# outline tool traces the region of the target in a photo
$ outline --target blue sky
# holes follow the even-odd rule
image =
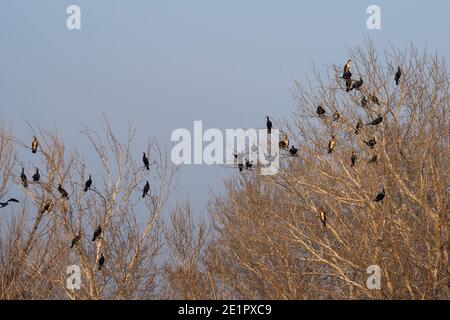
[[[288,118],[295,105],[290,93],[293,78],[302,78],[310,72],[312,59],[318,64],[344,63],[347,58],[345,49],[359,44],[367,34],[374,39],[381,50],[391,41],[395,46],[402,47],[411,42],[421,49],[426,48],[449,58],[450,51],[449,32],[450,1],[438,0],[425,2],[408,0],[382,1],[347,0],[343,1],[243,0],[194,0],[190,1],[144,0],[123,1],[113,0],[42,0],[38,1],[2,0],[0,4],[0,122],[12,126],[16,134],[24,140],[28,139],[28,130],[24,118],[48,129],[58,128],[68,145],[73,145],[88,158],[90,152],[78,132],[78,125],[84,123],[94,129],[101,129],[103,122],[102,114],[106,114],[118,133],[125,133],[128,123],[136,124],[139,135],[135,145],[144,149],[148,136],[155,136],[170,150],[170,134],[176,128],[192,128],[194,120],[202,120],[205,127],[221,128],[264,127],[266,113],[277,119]],[[184,199],[189,196],[197,209],[206,204],[209,188],[221,192],[223,178],[233,173],[227,169],[203,166],[183,167],[176,198]],[[66,27],[66,9],[71,3],[81,6],[81,30],[70,31]],[[382,30],[371,31],[366,28],[366,8],[372,4],[380,5]]]

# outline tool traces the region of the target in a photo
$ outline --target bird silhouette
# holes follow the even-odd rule
[[[150,190],[150,186],[148,181],[146,181],[146,185],[145,183],[143,190],[142,198],[145,198],[148,193]]]
[[[330,153],[330,154],[334,151],[336,144],[335,136],[333,135],[332,134],[331,139],[328,144],[328,153]]]
[[[267,122],[266,120],[266,125],[268,134],[271,134],[272,124],[272,123],[269,118],[270,117],[266,116]]]
[[[62,197],[63,198],[69,199],[69,196],[67,192],[62,186],[60,183],[58,186],[58,190]]]
[[[80,234],[76,235],[72,240],[70,249],[71,248],[73,248],[79,241],[81,237],[81,235]]]
[[[397,86],[399,85],[400,79],[402,75],[402,72],[400,67],[399,66],[395,75],[395,81]]]
[[[377,142],[375,136],[374,138],[370,138],[372,139],[366,141],[365,139],[364,142],[364,143],[373,149]]]
[[[351,160],[351,167],[354,167],[356,164],[358,158],[354,151],[352,151]]]
[[[379,116],[372,121],[366,124],[367,125],[377,126],[378,125],[383,121],[383,117],[381,116]]]
[[[288,147],[289,145],[289,140],[287,135],[285,133],[284,138],[282,141],[279,141],[279,147],[283,149]]]
[[[38,182],[40,179],[39,169],[37,168],[36,167],[36,172],[33,174],[32,178],[34,182]]]
[[[375,153],[368,162],[369,164],[371,163],[375,163],[379,160],[379,156],[378,153]]]
[[[89,175],[89,179],[85,182],[84,192],[88,192],[86,191],[90,190],[92,183],[91,175]]]
[[[92,240],[94,242],[99,238],[102,232],[102,228],[100,224],[97,229],[94,232]]]
[[[26,189],[28,186],[27,176],[25,175],[24,168],[22,168],[21,176],[20,176],[21,178],[22,184]]]
[[[343,75],[343,79],[347,79],[351,78],[352,75],[350,71],[350,68],[352,61],[350,58],[344,66]]]
[[[248,160],[247,159],[245,165],[247,170],[251,170],[252,166],[252,163]]]
[[[243,170],[243,163],[239,163],[238,166],[239,171],[242,172]]]
[[[292,145],[289,151],[289,153],[293,156],[295,156],[297,154],[298,150],[298,149],[293,146]]]
[[[105,258],[101,252],[101,255],[98,262],[98,270],[100,271],[104,265],[105,261]]]
[[[39,145],[37,138],[34,135],[32,139],[32,145],[31,143],[32,149],[32,153],[36,153]]]
[[[149,170],[149,159],[147,157],[145,152],[143,152],[143,162],[146,169]]]
[[[19,203],[19,200],[18,200],[14,198],[10,198],[8,201],[4,202],[0,202],[0,208],[3,208],[7,206],[11,202],[15,203]]]
[[[327,221],[326,213],[323,209],[323,207],[320,207],[320,213],[319,211],[321,221],[323,225],[323,227],[326,227],[326,219]]]
[[[383,202],[383,200],[385,197],[385,188],[383,187],[382,191],[375,196],[377,197],[373,200],[376,202]]]
[[[316,113],[321,117],[323,117],[325,115],[326,111],[320,104],[317,108]]]
[[[346,81],[346,92],[350,92],[352,89],[352,81],[351,77],[347,77],[345,83]]]
[[[367,105],[367,101],[368,102],[365,96],[362,96],[361,103],[361,105],[364,109]]]
[[[352,89],[355,89],[360,90],[360,89],[362,86],[364,82],[363,83],[363,79],[361,76],[360,79],[354,82],[352,86]]]

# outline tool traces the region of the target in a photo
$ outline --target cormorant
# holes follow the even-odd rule
[[[84,192],[88,192],[86,191],[90,190],[92,183],[91,175],[89,175],[89,179],[85,182]]]
[[[150,190],[150,186],[148,181],[146,181],[146,185],[145,183],[143,190],[142,198],[145,198],[148,193]]]
[[[239,163],[238,166],[239,171],[242,172],[243,170],[243,164],[241,163]]]
[[[395,81],[397,86],[399,85],[400,79],[402,75],[401,69],[399,66],[395,75]]]
[[[368,162],[369,164],[371,163],[375,163],[379,160],[379,156],[378,153],[375,153]]]
[[[328,144],[328,153],[332,153],[334,151],[336,143],[335,136],[333,135],[332,134],[331,139]]]
[[[248,160],[247,159],[245,165],[247,170],[251,170],[252,166],[252,163]]]
[[[58,190],[62,197],[63,198],[69,199],[69,197],[67,191],[63,188],[61,184],[58,185]]]
[[[364,109],[367,105],[367,101],[368,102],[365,96],[363,96],[361,100],[361,105]]]
[[[354,151],[352,151],[351,160],[351,167],[354,167],[356,165],[357,159],[358,158]]]
[[[373,149],[377,142],[375,137],[369,140],[368,141],[364,140],[364,143]]]
[[[272,123],[269,118],[270,117],[266,116],[267,120],[266,125],[268,134],[271,134],[272,124]]]
[[[352,86],[352,89],[355,89],[360,90],[360,89],[363,84],[363,80],[361,76],[359,80],[354,82]]]
[[[292,145],[289,151],[291,155],[295,156],[297,153],[298,149],[293,146]]]
[[[26,188],[28,187],[27,176],[25,175],[24,168],[22,168],[21,177],[22,185]]]
[[[145,152],[143,152],[143,162],[146,169],[149,170],[149,159],[147,157]]]
[[[385,191],[384,186],[382,190],[382,191],[375,196],[377,197],[373,200],[376,202],[382,202],[385,196]]]
[[[101,252],[101,255],[98,262],[98,270],[100,271],[102,268],[105,262],[105,258]]]
[[[343,74],[343,78],[346,79],[351,78],[350,66],[352,62],[352,61],[350,58],[347,63],[344,66]]]
[[[316,112],[320,117],[324,116],[326,112],[324,108],[320,105],[317,108]]]
[[[32,145],[31,143],[32,149],[32,153],[36,153],[38,148],[39,143],[38,142],[36,137],[34,135],[32,139]]]
[[[102,228],[100,224],[97,229],[94,232],[92,240],[94,242],[99,238],[102,232]]]
[[[38,182],[40,179],[39,169],[37,168],[36,167],[36,172],[33,174],[32,178],[34,182]]]
[[[73,239],[71,243],[71,248],[73,248],[79,241],[81,237],[79,233],[78,235],[76,235]]]
[[[383,121],[383,117],[382,116],[378,116],[377,118],[370,122],[365,125],[369,125],[376,126],[378,125]]]

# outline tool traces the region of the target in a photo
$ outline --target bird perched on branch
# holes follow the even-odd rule
[[[352,75],[350,71],[350,68],[352,61],[350,58],[347,63],[344,65],[343,74],[343,79],[347,79],[351,78]]]
[[[373,149],[377,142],[375,137],[371,139],[366,141],[365,139],[364,142],[364,143]]]
[[[347,77],[345,83],[346,81],[346,92],[348,92],[352,90],[352,81],[351,77]]]
[[[4,202],[0,202],[0,208],[3,208],[9,205],[10,202],[16,203],[20,203],[18,202],[20,201],[14,198],[10,198],[8,201]]]
[[[356,125],[355,133],[357,136],[360,132],[360,130],[363,126],[362,120],[360,119],[359,119]]]
[[[379,105],[380,105],[380,102],[378,98],[374,95],[370,94],[369,97],[370,101],[371,101],[376,104]]]
[[[269,118],[270,117],[266,116],[267,122],[266,120],[266,125],[268,134],[271,134],[272,124],[272,123]]]
[[[150,190],[150,186],[148,181],[146,181],[146,185],[145,183],[143,190],[142,198],[145,198],[148,193]]]
[[[41,211],[41,214],[45,213],[46,211],[48,212],[52,211],[52,202],[47,202],[44,206]]]
[[[400,79],[402,75],[401,69],[399,66],[395,75],[395,81],[397,86],[399,85]]]
[[[243,170],[243,163],[239,163],[238,166],[239,171],[242,172]]]
[[[298,149],[293,146],[292,145],[289,151],[289,153],[293,156],[295,156],[297,154],[298,150]]]
[[[76,235],[72,240],[70,249],[71,248],[72,248],[78,243],[81,238],[81,234]]]
[[[289,140],[287,135],[285,133],[284,138],[285,139],[279,142],[279,147],[283,149],[288,147],[289,145]]]
[[[25,175],[24,168],[22,168],[21,174],[20,178],[21,176],[21,181],[23,186],[26,188],[28,187],[28,185],[27,176]]]
[[[105,261],[105,258],[101,252],[101,255],[98,262],[98,270],[100,271],[104,265]]]
[[[91,175],[89,175],[89,179],[85,182],[84,192],[88,192],[86,191],[90,190],[92,183]]]
[[[143,152],[143,162],[146,169],[149,170],[149,159],[147,157],[145,152]]]
[[[364,109],[367,105],[367,101],[368,102],[365,96],[363,96],[361,100],[361,105]]]
[[[252,166],[252,163],[248,160],[246,158],[245,166],[247,170],[251,170]]]
[[[40,179],[39,169],[37,168],[36,167],[36,172],[33,174],[32,178],[34,182],[38,182]]]
[[[61,184],[58,185],[58,190],[62,197],[63,198],[69,199],[69,197],[67,191],[63,188]]]
[[[34,136],[33,135],[31,147],[32,147],[32,153],[36,153],[39,145],[37,138]]]
[[[333,135],[332,134],[331,139],[328,144],[328,153],[330,153],[330,154],[334,151],[336,144],[335,136]]]
[[[385,197],[385,188],[383,187],[381,192],[377,194],[375,199],[373,200],[376,202],[383,202],[383,200]]]
[[[333,121],[338,121],[340,117],[340,115],[338,111],[336,110],[333,114]]]
[[[362,86],[364,82],[363,83],[363,79],[361,76],[359,80],[354,82],[352,86],[352,90],[354,89],[359,90],[360,90],[360,89]]]
[[[358,158],[354,151],[352,151],[351,158],[351,167],[354,167],[356,164]]]
[[[379,116],[372,121],[366,124],[367,125],[377,126],[378,125],[383,121],[383,117],[381,116]]]
[[[100,224],[97,229],[94,232],[92,240],[94,242],[99,238],[102,232],[102,228]]]
[[[324,108],[320,105],[317,108],[316,113],[321,117],[323,117],[324,116],[326,112]]]
[[[326,213],[323,209],[323,207],[320,207],[320,211],[319,214],[321,221],[323,225],[323,227],[326,227],[326,219],[327,221]]]
[[[379,156],[378,153],[375,153],[368,162],[369,164],[371,163],[375,163],[379,160]]]

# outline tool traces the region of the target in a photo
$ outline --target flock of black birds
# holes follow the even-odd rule
[[[25,168],[22,167],[20,178],[21,183],[24,188],[29,188],[29,181],[27,175],[26,177]],[[69,194],[64,188],[61,184],[58,184],[57,189],[62,199],[69,200]],[[53,207],[53,203],[49,201],[44,204],[40,210],[40,213],[43,214],[46,212],[50,213]],[[35,136],[32,138],[31,149],[32,153],[35,154],[38,152],[39,144],[38,140]],[[94,242],[98,240],[101,236],[103,231],[101,225],[99,225],[93,234],[92,241]],[[93,182],[91,174],[89,175],[89,179],[85,181],[83,192],[88,192],[92,187]],[[14,198],[11,198],[5,202],[0,202],[0,208],[3,208],[7,206],[11,203],[20,203],[20,201]],[[75,235],[71,242],[70,248],[74,248],[79,242],[82,236],[80,231],[79,235]],[[150,185],[147,180],[143,188],[142,198],[145,198],[150,192]],[[149,159],[144,151],[143,158],[144,168],[148,171],[150,170],[150,166]],[[36,183],[40,182],[41,177],[38,167],[32,177],[32,181]],[[98,262],[98,270],[101,270],[105,263],[105,258],[102,252],[100,255]]]
[[[351,65],[352,61],[350,58],[344,66],[342,77],[345,80],[346,92],[349,92],[355,90],[361,91],[364,81],[361,75],[357,81],[352,80]],[[381,105],[380,100],[373,94],[368,94],[368,96],[362,95],[361,101],[361,105],[363,108],[367,108],[369,102],[377,105]],[[327,146],[329,155],[333,153],[337,144],[336,137],[332,134]],[[376,118],[364,125],[368,126],[379,126],[383,121],[383,116],[379,114]],[[374,150],[377,143],[376,136],[362,141],[372,150]],[[326,110],[323,106],[319,105],[315,111],[320,119],[326,119]],[[382,203],[385,196],[385,188],[383,187],[381,192],[379,192],[373,200],[378,203]],[[355,151],[352,151],[350,160],[351,162],[350,166],[353,168],[357,165],[358,160],[358,156]],[[287,135],[284,135],[284,139],[279,142],[279,147],[286,150],[289,146],[289,140]],[[355,128],[354,134],[358,136],[365,123],[359,118]],[[398,67],[394,77],[395,82],[398,87],[402,74],[401,68]],[[326,226],[326,213],[322,206],[319,212],[319,216],[324,226]],[[379,160],[379,156],[375,149],[374,154],[369,158],[368,164],[375,163]],[[268,134],[270,134],[272,129],[272,123],[267,115],[266,117],[267,121],[266,125]],[[336,110],[332,115],[333,121],[337,121],[341,118],[339,112]],[[290,147],[289,152],[294,157],[299,150],[293,146]],[[238,168],[242,171],[242,167]]]

